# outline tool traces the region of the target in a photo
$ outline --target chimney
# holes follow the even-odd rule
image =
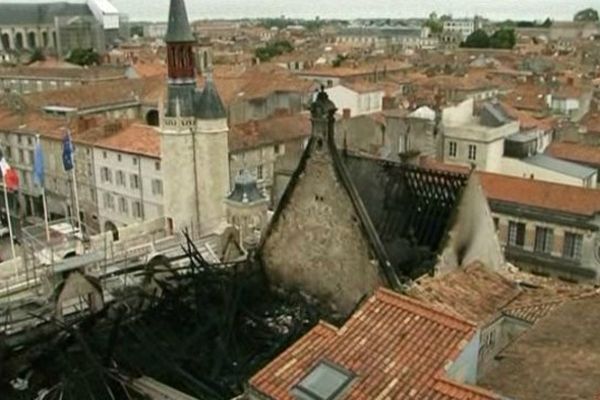
[[[569,77],[568,76],[567,81],[568,86],[573,86],[574,84],[574,79],[573,77]]]
[[[344,108],[343,111],[343,119],[350,119],[351,117],[351,110],[348,108]]]

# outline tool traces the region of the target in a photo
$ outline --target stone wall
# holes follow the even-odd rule
[[[269,276],[273,283],[305,291],[325,301],[330,301],[344,314],[350,313],[362,297],[370,294],[383,283],[377,264],[371,252],[369,243],[363,234],[358,216],[347,192],[337,177],[330,153],[326,149],[318,149],[319,143],[315,140],[309,146],[310,155],[302,172],[293,183],[287,198],[282,205],[280,213],[274,220],[263,247],[263,259]]]

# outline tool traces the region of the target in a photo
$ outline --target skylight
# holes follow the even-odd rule
[[[337,400],[348,386],[354,378],[354,374],[338,366],[326,361],[322,361],[306,376],[292,389],[291,394],[298,400]]]

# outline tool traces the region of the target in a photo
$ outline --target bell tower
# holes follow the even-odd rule
[[[204,88],[198,90],[196,82],[196,59],[194,51],[196,41],[190,27],[184,0],[170,0],[169,21],[165,40],[167,47],[168,81],[166,98],[162,105],[160,129],[161,141],[162,168],[164,177],[164,215],[170,218],[176,231],[188,229],[195,234],[206,234],[213,233],[226,225],[225,199],[229,191],[229,170],[227,114],[210,76],[206,76]]]

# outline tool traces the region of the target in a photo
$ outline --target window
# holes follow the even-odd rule
[[[264,179],[264,175],[263,166],[261,165],[260,164],[257,168],[256,177],[257,175],[257,180],[262,180]]]
[[[18,150],[19,158],[19,163],[25,163],[25,158],[24,151],[21,149]]]
[[[114,210],[114,197],[109,193],[104,193],[103,199],[104,203],[104,207],[107,209]]]
[[[477,146],[475,145],[469,145],[468,150],[468,159],[474,161],[477,159]]]
[[[28,159],[30,164],[33,164],[34,162],[34,152],[32,151],[28,151],[28,157],[29,157]]]
[[[94,202],[96,202],[96,194],[94,189],[93,188],[89,190],[90,194],[90,199]]]
[[[295,399],[300,400],[332,400],[339,399],[344,390],[348,387],[355,375],[340,367],[325,361],[321,361],[318,365],[293,388],[291,392]]]
[[[161,170],[161,166],[160,162],[156,161],[158,162],[155,162],[155,169],[156,171],[160,171]]]
[[[566,231],[564,241],[563,253],[563,257],[577,260],[581,259],[582,253],[582,248],[583,236],[579,234],[568,232]]]
[[[102,167],[101,170],[101,181],[104,183],[112,183],[112,173],[109,168],[105,167]]]
[[[123,155],[119,154],[117,156],[118,161],[121,162],[122,160],[122,156]]]
[[[133,216],[136,218],[142,218],[143,211],[142,210],[142,206],[141,202],[137,201],[133,201],[132,204],[132,208]]]
[[[6,157],[9,161],[12,157],[12,148],[9,146],[8,145],[5,149],[6,155]]]
[[[536,227],[535,246],[534,248],[536,252],[551,254],[553,249],[554,242],[553,241],[553,230],[548,228]]]
[[[133,157],[133,160],[132,158],[133,165],[137,165],[138,163],[138,159],[137,157]]]
[[[152,182],[152,191],[153,195],[162,195],[163,193],[163,188],[162,181],[158,179],[154,179]]]
[[[128,203],[126,198],[120,196],[118,204],[119,208],[119,212],[123,214],[128,214]]]
[[[126,180],[125,173],[122,171],[117,171],[116,174],[116,183],[119,187],[120,186],[126,187]]]
[[[30,147],[33,143],[33,139],[30,137],[28,137],[27,140],[28,145],[30,145]]]
[[[19,135],[17,135],[17,141],[20,145],[22,141],[22,137]]]
[[[513,246],[523,247],[525,243],[525,234],[526,228],[524,223],[520,223],[511,221],[509,222],[508,241],[508,245]]]
[[[130,179],[130,184],[132,189],[139,189],[140,187],[140,183],[139,176],[136,174],[131,174]]]
[[[493,221],[496,232],[497,231],[499,230],[499,222],[500,222],[498,217],[493,217]]]
[[[452,142],[449,142],[449,151],[448,153],[450,157],[455,158],[456,158],[458,153],[457,150],[457,144],[458,143],[450,141]]]
[[[105,150],[103,153],[103,158],[106,159],[107,159],[107,153]]]

